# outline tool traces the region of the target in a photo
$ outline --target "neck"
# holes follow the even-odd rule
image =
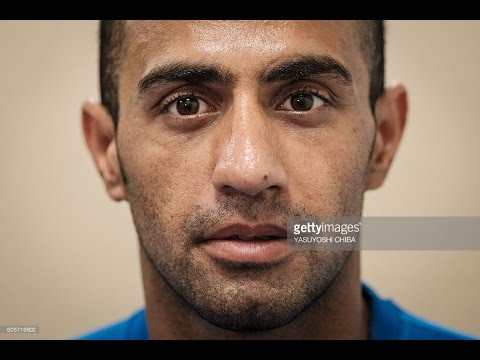
[[[141,259],[146,305],[146,312],[149,334],[151,339],[368,339],[368,306],[362,296],[360,281],[359,252],[353,252],[344,268],[326,292],[322,295],[298,317],[284,326],[272,330],[251,332],[238,332],[219,328],[209,323],[198,315],[165,281],[159,274],[148,259],[141,248]]]

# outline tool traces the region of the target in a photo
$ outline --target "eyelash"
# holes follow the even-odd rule
[[[180,99],[184,98],[193,97],[201,100],[208,104],[210,109],[214,106],[210,105],[213,102],[210,100],[208,100],[204,97],[194,92],[190,92],[186,91],[188,92],[182,92],[173,94],[168,96],[157,103],[155,104],[153,108],[160,114],[161,114],[165,113],[171,104]]]
[[[189,91],[172,94],[168,96],[155,104],[153,108],[160,114],[165,113],[171,104],[180,99],[190,97],[194,97],[199,99],[203,101],[209,105],[209,109],[215,107],[211,105],[212,101],[207,99],[199,94],[192,91],[188,92]],[[274,101],[280,105],[275,106],[277,110],[281,110],[280,106],[290,97],[301,94],[308,94],[317,96],[324,101],[326,107],[330,105],[334,102],[331,97],[327,96],[316,89],[305,87],[288,93],[285,95],[280,94]]]
[[[332,105],[333,101],[331,97],[326,95],[322,93],[317,89],[310,88],[308,87],[303,87],[305,88],[298,89],[292,92],[288,92],[287,95],[281,95],[278,97],[282,100],[278,101],[274,101],[280,104],[278,105],[277,106],[277,110],[281,110],[280,106],[289,98],[295,96],[295,95],[306,94],[317,96],[323,101],[324,101],[326,107],[327,106]]]

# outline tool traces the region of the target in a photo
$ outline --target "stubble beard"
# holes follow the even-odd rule
[[[266,199],[260,196],[252,198],[243,196],[227,198],[213,210],[206,210],[197,206],[186,216],[181,225],[174,229],[163,217],[154,195],[147,192],[136,191],[129,194],[132,213],[140,242],[148,260],[171,289],[176,294],[199,315],[208,322],[223,329],[247,332],[273,329],[286,325],[297,317],[307,308],[325,294],[348,262],[351,252],[343,251],[310,251],[296,252],[287,263],[268,266],[256,265],[222,266],[208,258],[202,251],[197,241],[205,231],[229,222],[234,218],[268,222],[274,219],[285,224],[288,217],[292,216],[313,217],[314,215],[302,206],[290,206],[277,199]],[[347,211],[344,209],[328,216],[337,216]]]

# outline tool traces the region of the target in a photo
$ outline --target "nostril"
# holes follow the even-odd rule
[[[245,196],[250,198],[251,197],[261,197],[263,192],[269,189],[262,189],[256,190],[252,189],[248,186],[244,188],[231,186],[225,184],[222,188],[222,192],[225,196],[230,197]]]
[[[222,188],[223,193],[228,196],[229,195],[235,195],[239,193],[239,190],[238,190],[233,187],[228,185],[224,185]]]

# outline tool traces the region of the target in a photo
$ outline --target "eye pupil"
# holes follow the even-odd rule
[[[188,97],[177,100],[177,105],[176,105],[178,113],[182,115],[193,115],[197,113],[199,109],[199,104],[198,100],[192,97]]]
[[[298,94],[291,97],[291,105],[293,110],[298,111],[307,111],[311,109],[312,109],[314,102],[313,96],[309,94]]]

